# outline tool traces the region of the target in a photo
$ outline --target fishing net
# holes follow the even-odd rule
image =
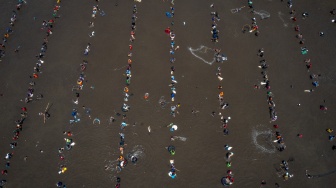
[[[270,17],[270,13],[266,11],[262,10],[258,11],[254,11],[253,13],[258,15],[262,18],[260,19],[265,19]]]

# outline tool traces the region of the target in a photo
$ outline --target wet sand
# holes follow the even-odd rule
[[[234,187],[258,187],[262,179],[268,183],[265,187],[273,187],[276,182],[282,187],[327,187],[334,182],[335,174],[323,175],[335,170],[335,153],[331,148],[335,141],[329,142],[326,128],[335,129],[335,105],[334,97],[336,90],[334,57],[335,25],[331,21],[330,10],[336,7],[335,3],[314,1],[308,4],[301,0],[292,2],[299,21],[292,22],[285,2],[271,1],[254,2],[255,10],[265,10],[271,14],[270,18],[262,20],[256,15],[260,36],[240,32],[243,25],[251,23],[252,15],[247,7],[233,15],[229,10],[248,4],[244,2],[234,2],[212,1],[221,18],[219,22],[219,42],[215,44],[210,41],[211,29],[210,2],[175,2],[174,30],[176,34],[176,44],[181,47],[176,53],[175,73],[177,93],[174,103],[169,103],[163,110],[158,103],[161,95],[170,100],[170,72],[169,53],[170,39],[163,31],[172,21],[164,15],[169,9],[169,2],[144,0],[138,5],[136,39],[133,45],[132,83],[129,90],[133,94],[128,103],[132,108],[127,114],[127,122],[132,125],[125,128],[126,154],[139,144],[144,148],[144,155],[135,166],[130,164],[118,175],[113,169],[105,170],[106,165],[110,167],[119,156],[119,136],[121,117],[113,124],[109,124],[109,118],[119,111],[123,101],[124,73],[127,57],[133,1],[119,1],[118,6],[113,2],[101,1],[98,6],[105,11],[106,16],[97,16],[94,29],[87,28],[95,1],[84,3],[62,1],[60,10],[61,18],[56,21],[52,35],[49,39],[48,48],[40,77],[36,81],[35,94],[42,93],[45,99],[27,104],[19,101],[25,96],[28,85],[45,33],[40,30],[42,20],[51,19],[54,1],[30,2],[22,8],[7,46],[6,54],[1,63],[1,130],[0,155],[4,156],[11,151],[9,145],[15,125],[14,121],[19,118],[20,108],[24,106],[28,107],[28,116],[15,149],[8,175],[0,178],[8,180],[7,187],[53,187],[57,181],[62,181],[69,187],[110,187],[115,185],[115,176],[121,176],[121,187],[222,187],[220,180],[227,173],[224,144],[233,146],[232,170],[235,178]],[[254,90],[253,85],[263,80],[257,54],[259,48],[265,48],[265,58],[270,66],[268,72],[278,116],[276,123],[270,123],[266,93],[266,89]],[[274,132],[273,124],[278,124],[287,146],[284,152],[266,153],[255,145],[252,138],[264,130]],[[192,55],[188,49],[202,46],[220,48],[229,58],[223,63],[208,65]],[[224,98],[231,106],[220,113],[231,118],[228,127],[230,133],[227,137],[223,135],[219,116],[211,117],[211,111],[220,112],[217,99],[219,83],[223,86]],[[61,162],[58,156],[58,148],[65,146],[63,131],[73,131],[74,148],[65,154],[65,160],[68,170],[65,174],[57,174]],[[78,105],[73,104],[74,94],[71,89],[80,74],[79,65],[86,58],[89,64],[85,73],[86,81]],[[295,176],[286,182],[275,172],[281,161],[294,157],[294,162],[289,162],[289,170]],[[301,55],[299,42],[295,37],[294,25],[299,24],[305,40],[305,45],[309,50],[308,55]],[[321,73],[320,86],[311,93],[303,93],[304,89],[312,89],[310,73]],[[259,145],[272,149],[274,145],[266,134],[255,138]],[[1,6],[0,16],[9,20],[14,3]],[[174,159],[178,177],[173,180],[167,176],[170,159]],[[44,110],[48,103],[53,104],[50,110],[51,118],[43,125],[43,118],[37,114]],[[72,108],[77,108],[82,122],[69,126]],[[94,124],[84,113],[82,106],[92,108],[91,117],[101,119],[101,125]],[[170,106],[180,103],[179,114],[174,119],[170,114]],[[176,155],[171,157],[165,148],[172,143],[176,148]],[[314,66],[309,74],[304,63],[305,58],[310,58]],[[169,141],[172,135],[187,137],[187,142]],[[88,57],[84,57],[83,52],[88,42],[92,44],[91,51]],[[173,134],[166,126],[172,122],[180,127]],[[215,74],[218,66],[222,69],[223,81],[219,82]],[[325,99],[328,110],[325,114],[319,108]],[[316,178],[308,179],[305,174],[306,169],[313,175],[322,175]],[[303,20],[300,15],[304,11],[309,12],[309,18]],[[212,52],[199,55],[211,60]],[[150,94],[149,101],[142,99],[145,92]],[[1,20],[1,28],[7,28],[7,21]],[[18,45],[22,46],[18,55],[13,52]],[[87,35],[94,30],[97,36],[91,38]],[[317,34],[321,31],[326,32],[323,38]],[[153,129],[150,135],[147,130],[148,125]],[[191,109],[196,109],[200,113],[192,114]],[[296,137],[298,133],[304,134],[302,138]],[[283,22],[278,15],[283,12]],[[24,162],[23,157],[28,155],[28,160]],[[0,164],[4,168],[4,159]]]

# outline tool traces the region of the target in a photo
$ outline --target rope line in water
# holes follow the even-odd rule
[[[317,178],[326,176],[331,174],[336,173],[336,169],[322,174],[320,174],[312,175],[308,174],[308,170],[306,170],[306,174],[307,178]]]

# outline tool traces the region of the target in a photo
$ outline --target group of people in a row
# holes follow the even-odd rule
[[[3,35],[2,41],[0,45],[0,60],[1,62],[1,58],[5,56],[6,44],[10,36],[13,32],[13,28],[17,19],[17,13],[14,9],[12,12],[12,15],[10,19],[9,25],[6,29],[5,33]],[[25,2],[24,0],[18,0],[18,2],[16,6],[16,10],[19,11],[21,10],[21,8]],[[17,47],[14,52],[18,52],[19,48],[20,47]]]
[[[319,78],[323,75],[319,74],[310,73],[309,77],[312,81],[312,84],[315,88],[319,86],[320,85],[319,80]],[[299,33],[296,36],[297,39],[299,39],[299,44],[303,45],[305,41],[301,32],[299,25],[296,25],[294,28],[295,31]],[[312,63],[310,58],[305,58],[304,61],[308,73],[310,72],[312,67]],[[295,22],[297,21],[296,15],[295,17],[296,12],[293,8],[290,12],[291,16],[292,15],[291,19]],[[308,51],[307,47],[301,47],[301,51],[302,55],[306,55],[308,52]],[[308,12],[304,12],[300,15],[302,15],[302,19],[307,19],[309,15]],[[334,18],[336,14],[336,9],[332,9],[329,13]],[[327,111],[327,107],[323,104],[324,105],[320,105],[320,110],[324,111],[325,112]],[[314,89],[306,89],[308,90],[304,90],[304,92],[309,92],[307,93],[314,92]],[[325,33],[322,31],[318,33],[320,37],[324,37]],[[329,135],[329,141],[332,136],[330,137]],[[291,8],[291,6],[288,7]],[[334,22],[334,20],[331,21]]]
[[[294,28],[295,32],[297,32],[296,37],[299,41],[300,46],[301,45],[304,45],[305,41],[304,37],[303,39],[303,35],[301,32],[300,26],[298,25],[297,24]],[[314,87],[318,87],[319,85],[318,76],[315,74],[311,74],[310,77],[312,80],[312,84]],[[312,67],[312,63],[310,59],[305,59],[304,62],[307,69],[307,72],[311,72],[310,71]],[[291,16],[292,15],[291,19],[295,22],[297,21],[296,15],[295,17],[296,12],[293,8],[290,12]],[[301,54],[304,55],[308,54],[308,50],[307,47],[301,46]],[[305,12],[303,13],[302,14],[302,18],[304,19],[308,18],[309,13]],[[320,32],[319,34],[322,38],[324,36],[324,32]],[[314,90],[312,89],[310,90],[304,91],[306,92],[313,92]]]
[[[88,60],[83,60],[81,64],[80,62],[79,76],[74,87],[73,86],[72,90],[74,93],[75,98],[72,102],[74,103],[72,104],[79,105],[80,91],[83,89],[86,77],[85,72],[87,69],[88,64]],[[65,173],[67,169],[66,164],[65,155],[63,154],[64,150],[68,150],[72,149],[75,144],[75,143],[72,138],[73,135],[70,130],[63,133],[67,137],[63,139],[65,140],[65,147],[60,148],[59,150],[59,154],[58,155],[61,161],[58,174],[62,174]],[[92,9],[91,19],[92,19],[89,23],[89,28],[93,28],[94,26],[94,20],[96,19],[96,15],[98,11],[102,11],[99,7],[98,5],[94,5]],[[71,126],[72,124],[80,122],[79,114],[77,108],[73,108],[71,114],[72,118],[70,121]],[[91,49],[91,43],[89,42],[84,50],[84,56],[88,56]],[[84,106],[83,107],[83,108],[85,112],[91,120],[91,114],[90,116],[91,109]],[[57,187],[65,187],[64,183],[60,181],[56,183]],[[96,117],[93,121],[93,125],[97,121],[100,125],[100,120]],[[95,36],[95,32],[93,30],[90,35],[89,33],[90,38]]]
[[[270,85],[270,81],[267,72],[267,68],[270,66],[266,63],[268,62],[264,59],[263,59],[258,63],[260,63],[259,68],[262,69],[261,75],[262,73],[263,77],[263,82],[260,83],[261,86],[262,84],[267,91],[267,99],[269,106],[269,110],[270,114],[271,122],[277,120],[277,114],[275,110],[275,103],[273,100],[273,95],[271,91],[270,90],[271,86]],[[259,50],[257,55],[261,58],[265,57],[264,56],[264,50],[263,48],[259,49]],[[260,87],[257,83],[254,87],[256,88],[254,89],[260,89]]]
[[[222,75],[222,67],[218,66],[216,71],[216,75],[218,79],[219,83],[217,88],[219,93],[217,97],[219,102],[220,111],[228,108],[229,107],[229,103],[224,101],[224,93],[222,85],[220,83],[224,79]],[[217,11],[215,9],[214,3],[209,6],[212,10],[210,14],[211,14],[212,26],[212,41],[214,42],[218,42],[219,37],[218,36],[219,30],[217,29],[217,25],[216,21],[220,21],[220,18]],[[228,135],[229,133],[228,127],[228,123],[231,118],[232,117],[224,117],[221,112],[218,112],[223,130],[224,135]],[[227,175],[221,179],[221,183],[225,186],[233,185],[234,181],[233,174],[231,170],[227,170]],[[231,160],[234,154],[234,153],[230,151],[232,147],[228,145],[224,145],[224,150],[227,151],[226,156],[225,154],[226,164],[227,168],[231,168],[232,162]],[[225,55],[220,53],[221,50],[217,48],[214,48],[214,55],[216,62],[217,63],[221,63],[228,59]],[[214,111],[210,114],[214,117],[218,114]]]
[[[135,36],[136,34],[136,21],[138,17],[137,16],[137,7],[135,4],[133,7],[130,29],[131,27],[129,42],[129,51],[127,55],[128,58],[127,63],[127,67],[125,73],[126,78],[125,85],[123,92],[124,96],[124,102],[121,108],[122,112],[126,113],[130,110],[130,106],[127,103],[132,95],[131,93],[130,95],[130,87],[132,75],[132,68],[133,58],[132,60],[133,52],[133,44],[136,38]],[[128,159],[127,158],[134,164],[136,164],[138,160],[139,159],[135,156],[131,155],[126,157],[124,157],[124,150],[127,144],[125,144],[125,135],[123,132],[126,126],[129,126],[126,122],[126,114],[123,114],[123,120],[120,126],[121,128],[119,135],[120,137],[119,147],[120,155],[117,160],[116,172],[120,172],[123,168],[125,168],[128,163]],[[117,188],[121,187],[120,186],[120,177],[117,177],[117,182],[115,186]]]
[[[172,28],[168,27],[165,29],[165,33],[167,34],[170,39],[170,60],[171,66],[170,71],[170,77],[171,81],[169,85],[171,94],[171,101],[174,102],[175,100],[175,96],[177,92],[175,85],[176,84],[178,83],[174,76],[175,70],[175,66],[171,64],[175,64],[176,59],[175,57],[175,53],[179,48],[175,41],[175,33],[173,29],[174,25],[174,20],[170,22]],[[173,179],[176,178],[177,174],[175,173],[178,171],[175,167],[175,165],[174,160],[170,160],[170,169],[167,175]],[[174,0],[171,0],[170,5],[170,12],[166,12],[171,16],[167,16],[169,19],[174,19],[175,12],[174,4]],[[174,117],[179,113],[177,109],[181,106],[180,105],[179,103],[176,105],[172,105],[170,109],[170,113],[172,117]],[[166,148],[173,157],[175,154],[175,146],[171,145]],[[171,131],[173,132],[177,129],[171,128]],[[170,136],[173,137],[175,136]]]
[[[33,74],[29,76],[30,78],[29,84],[26,96],[22,102],[28,103],[34,100],[39,100],[43,98],[43,94],[34,94],[34,87],[36,83],[35,80],[39,77],[39,73],[41,73],[41,67],[44,62],[43,57],[44,59],[47,49],[48,38],[49,34],[47,33],[46,37],[45,37],[40,50],[40,54],[36,55],[37,61],[36,65],[33,69]],[[27,107],[22,107],[21,110],[19,119],[15,121],[16,126],[13,132],[13,138],[12,136],[13,141],[9,145],[12,150],[17,146],[20,134],[23,129],[23,124],[28,116],[28,112]],[[17,17],[16,11],[13,12],[10,22],[10,27],[6,28],[6,33],[4,34],[3,43],[1,44],[1,48],[0,53],[2,58],[4,55],[5,45],[10,34],[13,32],[12,27],[13,27]],[[1,171],[3,175],[7,175],[10,164],[10,160],[13,156],[14,152],[8,152],[4,158],[6,161],[5,169]],[[49,30],[53,27],[54,20],[51,19],[49,22],[43,22],[44,27]],[[25,2],[24,0],[19,0],[18,4],[16,5],[16,9],[19,11]],[[46,108],[45,112],[41,113],[44,117],[44,123],[50,116]],[[2,180],[0,185],[3,186],[6,180]],[[19,52],[19,47],[15,49],[15,53]],[[25,156],[24,159],[26,162],[29,156]],[[59,8],[57,8],[56,12],[57,12]],[[55,13],[55,9],[54,12]]]

